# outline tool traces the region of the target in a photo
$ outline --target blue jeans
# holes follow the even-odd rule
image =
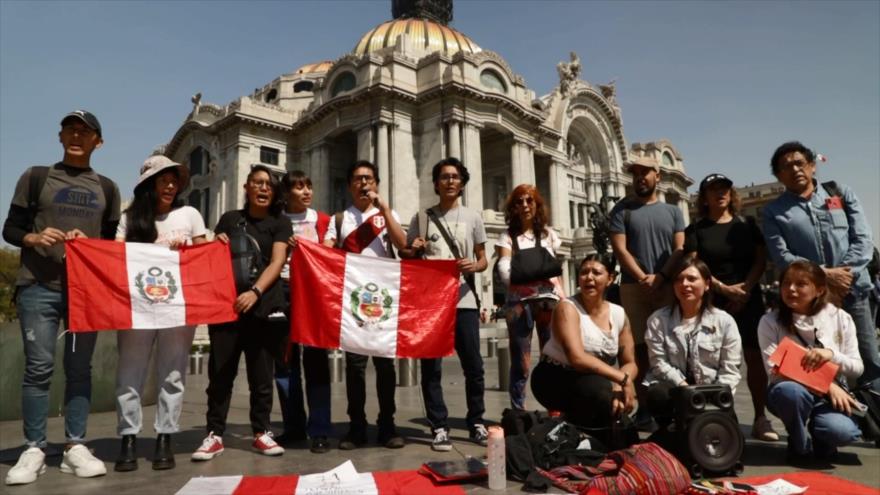
[[[521,410],[525,410],[525,389],[530,370],[531,356],[532,328],[536,329],[541,350],[550,337],[550,318],[555,302],[539,301],[524,303],[509,303],[506,318],[508,332],[511,364],[509,394],[512,408]]]
[[[49,408],[49,390],[54,367],[54,358],[59,326],[65,315],[62,293],[38,284],[19,287],[16,306],[21,328],[25,359],[25,366],[22,384],[22,409],[23,427],[26,443],[30,447],[44,448],[47,444],[46,433]],[[91,361],[97,337],[97,331],[77,334],[65,333],[64,366],[66,378],[64,400],[65,432],[67,443],[80,443],[84,440],[91,396]]]
[[[331,392],[328,350],[294,344],[289,347],[289,363],[282,360],[276,360],[274,378],[281,408],[285,434],[298,437],[306,433],[312,438],[332,436],[331,413]],[[303,389],[301,368],[304,372],[306,399],[308,403],[308,417],[307,421],[303,400]]]
[[[834,409],[827,401],[810,393],[804,386],[792,381],[782,381],[771,386],[768,391],[767,404],[768,410],[781,419],[788,433],[788,447],[791,452],[802,455],[814,451],[820,454],[833,453],[837,447],[853,442],[861,436],[861,432],[852,418]]]
[[[484,396],[485,385],[483,361],[480,353],[479,314],[476,309],[457,309],[455,335],[455,349],[464,372],[467,413],[466,419],[469,430],[473,431],[476,424],[483,424],[483,415],[485,411]],[[448,428],[448,410],[444,401],[441,382],[442,374],[442,359],[421,359],[421,386],[428,420],[432,429],[441,428]]]
[[[857,381],[861,384],[880,378],[880,356],[876,335],[875,321],[872,317],[870,294],[856,298],[851,292],[844,300],[843,308],[853,319],[855,323],[859,353],[864,365],[864,371]]]

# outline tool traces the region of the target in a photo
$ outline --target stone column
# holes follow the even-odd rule
[[[551,211],[551,224],[558,230],[569,227],[567,205],[563,203],[566,196],[567,187],[564,181],[564,169],[556,160],[550,162],[549,171],[549,188],[550,198],[548,198]]]
[[[525,183],[535,185],[534,160],[533,153],[531,147],[514,139],[511,149],[511,166],[512,164],[511,176],[512,182],[511,189],[516,187],[517,185]]]
[[[470,176],[469,182],[465,188],[463,199],[464,205],[477,211],[482,211],[485,207],[483,201],[482,166],[480,135],[480,129],[476,124],[466,123],[464,126],[463,139],[464,145],[462,161],[468,169]]]
[[[682,211],[685,225],[689,225],[690,221],[689,210],[687,200],[683,198],[680,198],[678,204],[679,207]]]
[[[331,190],[330,176],[329,155],[326,145],[321,143],[310,149],[310,165],[311,173],[310,177],[316,191],[326,191],[315,196],[316,203],[315,208],[324,211],[329,211],[331,204],[331,196],[326,192]]]
[[[376,164],[379,171],[379,176],[381,181],[379,185],[379,193],[384,200],[390,203],[391,199],[389,195],[391,178],[390,175],[389,158],[388,123],[380,122],[377,126],[376,159]]]
[[[357,160],[367,160],[372,162],[374,160],[373,151],[373,126],[368,124],[357,130]]]
[[[391,143],[390,180],[388,184],[391,198],[390,203],[400,216],[401,221],[404,225],[409,222],[412,216],[420,208],[420,187],[415,156],[413,147],[412,124],[408,117],[400,115],[390,129]],[[432,192],[432,199],[436,198]]]
[[[448,122],[448,156],[457,158],[461,160],[462,159],[461,152],[461,138],[459,128],[459,123],[453,120]]]

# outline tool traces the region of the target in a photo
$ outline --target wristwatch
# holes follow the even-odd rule
[[[258,298],[258,299],[262,297],[263,293],[256,285],[253,285],[249,290],[255,293]]]

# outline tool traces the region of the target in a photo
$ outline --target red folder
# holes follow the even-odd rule
[[[802,367],[801,361],[808,350],[787,337],[784,337],[768,361],[777,366],[777,374],[787,379],[800,383],[814,392],[821,395],[827,394],[830,386],[838,372],[840,366],[830,361],[825,363],[816,370],[808,371]]]

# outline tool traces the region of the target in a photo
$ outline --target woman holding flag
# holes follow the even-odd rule
[[[245,355],[250,396],[250,418],[254,439],[251,449],[260,454],[274,456],[283,454],[284,449],[273,440],[270,430],[270,415],[273,397],[273,360],[282,350],[289,329],[282,311],[285,305],[280,284],[276,283],[286,260],[287,242],[292,234],[291,222],[280,216],[281,205],[278,180],[267,166],[257,165],[252,167],[244,186],[246,196],[244,209],[226,212],[220,219],[215,229],[218,240],[236,245],[254,246],[248,253],[247,288],[241,289],[233,308],[240,314],[237,321],[209,326],[210,346],[209,363],[208,408],[206,416],[208,435],[191,457],[193,461],[207,461],[221,454],[224,449],[222,441],[234,383],[241,355]],[[236,257],[236,267],[242,259]]]
[[[179,418],[183,401],[187,362],[195,331],[194,325],[155,329],[121,330],[117,332],[119,359],[116,391],[119,433],[122,437],[120,454],[115,464],[115,471],[132,471],[137,469],[136,438],[142,427],[142,410],[141,399],[152,348],[155,342],[158,391],[157,409],[154,427],[158,435],[152,465],[154,470],[172,469],[175,465],[169,434],[179,432]],[[179,195],[188,185],[189,175],[188,168],[158,154],[147,159],[142,166],[132,202],[121,217],[116,236],[116,241],[154,243],[173,248],[206,242],[206,229],[200,213],[191,206],[183,206]]]

